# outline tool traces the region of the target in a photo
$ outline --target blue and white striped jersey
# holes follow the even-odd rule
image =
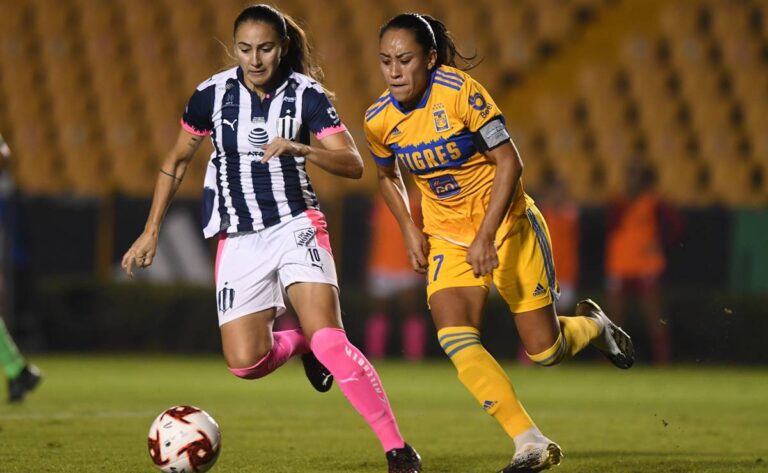
[[[346,130],[333,106],[319,84],[308,76],[294,72],[289,72],[276,88],[261,99],[244,85],[242,71],[238,66],[213,76],[198,86],[188,103],[181,122],[186,131],[201,136],[211,135],[214,150],[209,161],[204,185],[203,216],[204,233],[207,238],[220,233],[232,233],[258,230],[275,225],[311,209],[318,209],[318,201],[306,172],[304,157],[286,156],[274,157],[264,164],[260,163],[262,147],[275,138],[280,137],[308,144],[311,131],[318,139]]]

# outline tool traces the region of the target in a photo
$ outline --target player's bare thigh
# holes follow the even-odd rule
[[[245,368],[253,366],[269,353],[272,348],[272,328],[276,314],[276,308],[272,308],[236,318],[220,326],[220,330],[225,360],[229,368]]]
[[[315,332],[324,328],[343,328],[337,288],[331,284],[312,282],[300,282],[289,285],[286,291],[299,320],[301,326],[307,340],[311,340]]]
[[[479,329],[482,322],[484,309],[488,294],[488,290],[480,286],[472,287],[454,287],[442,289],[436,292],[430,297],[429,302],[433,319],[438,331],[447,327],[462,326],[469,326]]]

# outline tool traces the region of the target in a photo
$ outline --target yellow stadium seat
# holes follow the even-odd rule
[[[103,152],[94,128],[82,122],[63,123],[57,129],[62,156],[64,176],[71,187],[71,191],[79,195],[96,196],[102,195],[110,189],[111,181],[109,171],[103,160]]]
[[[723,39],[735,34],[747,32],[751,30],[750,17],[750,13],[747,2],[740,2],[718,1],[716,2],[711,2],[712,11],[711,20],[711,29],[713,34],[717,37]]]
[[[720,202],[729,206],[751,206],[762,203],[761,189],[755,185],[754,175],[757,171],[757,167],[752,162],[741,159],[722,159],[710,164],[710,172],[713,191]]]
[[[688,155],[686,135],[680,131],[670,127],[664,127],[646,135],[647,149],[647,156],[649,160],[657,166],[664,166],[667,161],[684,159]]]
[[[742,69],[758,70],[764,67],[761,56],[763,47],[762,41],[745,31],[736,31],[729,35],[718,39],[723,63],[733,71],[736,72]]]
[[[699,155],[703,161],[708,163],[727,162],[731,162],[739,158],[742,153],[739,148],[739,137],[733,132],[726,128],[719,128],[715,127],[699,133],[699,147],[700,151]]]
[[[682,96],[690,101],[697,102],[703,100],[718,100],[724,95],[722,85],[723,76],[721,71],[715,69],[710,66],[701,65],[688,65],[678,68],[678,75]]]
[[[700,36],[692,34],[678,36],[669,42],[670,58],[674,65],[681,68],[692,67],[700,69],[712,66],[712,44],[706,39]]]
[[[538,0],[530,4],[534,8],[536,21],[536,37],[540,40],[552,43],[557,43],[563,38],[571,34],[574,28],[573,13],[569,2],[563,2],[559,0]]]
[[[61,191],[64,186],[63,175],[61,171],[61,164],[58,153],[53,141],[53,136],[45,124],[41,123],[38,117],[29,117],[19,116],[13,118],[14,125],[13,136],[8,139],[14,154],[14,166],[19,184],[25,192],[38,195],[52,195]]]
[[[764,103],[768,102],[768,74],[764,68],[756,65],[754,66],[748,66],[741,68],[733,68],[731,76],[732,87],[735,97],[744,104],[760,103]]]
[[[698,161],[691,159],[677,159],[675,160],[667,160],[664,165],[657,168],[658,174],[658,188],[663,197],[674,204],[684,206],[695,206],[708,204],[712,199],[712,195],[704,185],[704,169]]]
[[[696,1],[679,0],[674,2],[669,3],[663,7],[660,13],[660,27],[662,32],[669,37],[676,37],[683,35],[695,34],[700,32],[700,23],[699,23],[701,7],[701,3]]]

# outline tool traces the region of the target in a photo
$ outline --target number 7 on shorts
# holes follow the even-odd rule
[[[433,277],[433,282],[437,280],[438,274],[439,272],[444,259],[444,255],[440,254],[433,257],[433,261],[436,261],[437,263]]]

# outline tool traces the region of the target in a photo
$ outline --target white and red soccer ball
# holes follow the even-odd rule
[[[204,411],[193,406],[174,406],[162,412],[152,423],[148,436],[148,446],[150,457],[157,468],[161,471],[167,473],[204,473],[211,469],[217,460],[221,446],[221,435],[218,425],[214,419]]]

